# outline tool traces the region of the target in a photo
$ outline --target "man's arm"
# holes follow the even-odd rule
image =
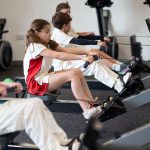
[[[76,33],[80,36],[82,36],[95,35],[94,32],[78,32]]]

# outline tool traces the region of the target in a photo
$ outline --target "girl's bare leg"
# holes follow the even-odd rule
[[[85,79],[85,78],[81,72],[81,83],[83,87],[84,91],[86,94],[87,95],[89,96],[91,101],[94,101],[93,97],[90,91],[86,80]]]
[[[49,85],[48,89],[49,91],[53,91],[60,88],[62,85],[70,81],[71,83],[71,88],[73,93],[75,97],[78,101],[80,105],[83,110],[83,111],[87,109],[89,107],[89,103],[85,101],[80,101],[80,99],[83,100],[91,101],[92,103],[93,99],[93,98],[87,85],[83,79],[84,78],[80,70],[78,69],[71,69],[67,70],[58,71],[54,74],[49,76]]]

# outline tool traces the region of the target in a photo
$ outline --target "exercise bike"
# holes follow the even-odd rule
[[[0,21],[0,69],[3,70],[7,70],[10,65],[12,61],[13,54],[12,50],[12,46],[11,46],[10,42],[7,41],[2,39],[2,36],[3,34],[8,32],[8,30],[4,30],[5,24],[6,24],[6,20],[5,18],[1,18]]]

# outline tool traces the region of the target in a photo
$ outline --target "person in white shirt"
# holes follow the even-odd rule
[[[66,34],[69,35],[68,37],[64,35],[65,36],[61,38],[66,38],[68,39],[71,44],[71,42],[75,43],[68,46],[71,47],[71,46],[75,47],[75,45],[73,44],[79,44],[81,47],[80,47],[76,45],[78,48],[84,47],[84,49],[86,48],[87,50],[93,48],[99,49],[99,45],[105,46],[106,46],[106,43],[104,42],[110,42],[110,38],[97,35],[96,35],[92,32],[75,32],[75,30],[71,26],[69,31],[66,31]],[[101,50],[100,54],[103,62],[106,65],[110,68],[116,71],[120,74],[125,74],[129,69],[127,64],[123,64],[123,63],[114,59]],[[68,2],[61,2],[63,3],[59,3],[56,7],[56,12],[68,13],[66,14],[70,15],[71,9],[71,8]],[[90,44],[95,44],[93,45],[89,45]],[[100,41],[101,40],[105,40],[104,41]],[[73,38],[73,39],[71,38],[72,36]],[[94,45],[97,44],[99,44],[98,45]],[[81,46],[81,45],[83,45],[85,46]],[[87,45],[84,44],[89,44]],[[120,64],[121,66],[118,65]],[[60,37],[59,39],[61,39]],[[96,40],[100,40],[98,41]],[[59,42],[58,40],[57,42]],[[94,41],[91,41],[92,40]]]
[[[95,35],[94,32],[76,32],[73,28],[72,26],[70,30],[68,33],[69,36],[76,38],[82,38],[92,40],[102,40],[103,37],[99,35]],[[71,8],[68,2],[61,2],[63,3],[59,3],[56,7],[56,12],[60,12],[67,13],[70,15],[71,11]],[[110,40],[109,38],[105,37],[104,36],[104,40],[109,42]]]
[[[75,38],[72,37],[67,34],[70,30],[71,26],[71,22],[72,18],[67,13],[57,12],[59,13],[55,13],[55,14],[52,18],[52,22],[54,27],[51,38],[53,40],[60,44],[60,45],[64,47],[64,46],[75,47],[79,48],[78,44],[79,46],[83,45],[87,43],[89,44],[89,40],[91,44],[91,42],[98,42],[96,41],[83,39],[79,39]],[[114,59],[102,51],[100,51],[97,49],[93,49],[93,51],[97,51],[101,57],[101,61],[106,65],[113,70],[114,70],[120,73],[121,74],[125,74],[129,69],[128,65],[118,61]],[[83,47],[85,50],[89,50],[87,48]]]
[[[38,98],[27,98],[29,99],[21,98],[14,98],[4,97],[8,94],[7,89],[14,87],[15,89],[14,93],[15,92],[20,92],[22,89],[22,85],[19,83],[10,83],[0,82],[0,135],[2,135],[19,131],[25,130],[26,133],[32,140],[40,150],[69,150],[67,149],[74,150],[79,150],[81,144],[79,140],[75,139],[73,140],[68,138],[66,134],[63,130],[57,123],[54,118],[52,114],[44,104],[42,100]]]
[[[100,58],[98,61],[95,61],[86,68],[83,68],[83,66],[85,62],[83,61],[75,60],[77,61],[71,61],[67,62],[54,59],[53,62],[54,69],[57,70],[67,69],[74,68],[80,68],[84,75],[86,76],[90,76],[94,75],[95,78],[99,81],[111,88],[114,88],[117,92],[121,92],[123,90],[124,86],[121,82],[119,78],[118,74],[117,74],[106,66]],[[53,16],[52,21],[55,27],[52,34],[51,39],[59,43],[61,46],[66,47],[73,47],[74,45],[75,49],[77,45],[71,44],[70,46],[69,42],[72,37],[68,36],[66,33],[70,28],[71,27],[70,22],[70,17],[68,14],[59,12],[60,13],[57,13]],[[124,77],[125,83],[130,79],[131,75],[131,74],[129,71]],[[112,65],[111,68],[113,68],[112,66],[115,66],[114,69],[119,68],[117,69],[121,70],[121,64],[115,64],[111,63]],[[99,53],[100,57],[101,56],[101,52],[94,50]],[[103,58],[102,59],[103,61]]]
[[[54,71],[50,71],[52,64],[53,58],[65,61],[75,60],[79,60],[87,61],[91,63],[93,62],[93,55],[99,55],[95,52],[88,52],[83,50],[79,50],[64,48],[59,46],[55,41],[51,40],[50,39],[50,24],[48,21],[41,19],[36,19],[32,22],[31,26],[28,31],[26,37],[26,45],[27,47],[23,62],[23,66],[26,84],[27,84],[28,93],[36,95],[44,95],[45,93],[54,91],[58,89],[66,83],[69,82],[71,83],[71,89],[75,98],[77,100],[83,111],[83,115],[85,119],[89,119],[92,117],[99,115],[101,111],[102,111],[101,106],[96,106],[90,105],[94,103],[94,99],[89,89],[86,81],[83,75],[83,74],[79,68],[74,68]]]
[[[84,50],[86,48],[87,50],[93,48],[99,49],[99,45],[102,45],[105,46],[106,44],[105,42],[108,42],[109,43],[110,42],[110,38],[107,37],[104,37],[99,35],[96,35],[93,32],[77,32],[72,28],[72,26],[70,27],[70,30],[66,32],[68,36],[69,35],[70,37],[68,37],[68,40],[70,40],[70,37],[76,38],[76,39],[80,39],[75,41],[80,41],[81,40],[82,41],[82,39],[87,39],[87,40],[90,40],[90,41],[87,41],[88,43],[87,43],[88,45],[81,46],[84,47]],[[108,55],[105,52],[103,52],[103,50],[100,52],[101,57],[104,58],[102,60],[104,64],[107,65],[110,68],[118,72],[119,74],[125,74],[129,69],[127,64],[124,64],[121,62],[114,59]],[[67,13],[69,16],[71,12],[71,8],[68,2],[63,2],[58,4],[56,7],[56,12],[63,12],[63,13]],[[97,43],[97,40],[104,40],[104,42],[99,42],[99,44],[98,45],[95,45]],[[120,67],[117,64],[122,64],[122,66]],[[71,44],[70,47],[72,46],[75,47],[75,45]],[[89,42],[90,42],[90,44],[92,44],[93,43],[94,45],[89,45]],[[95,40],[95,41],[92,41],[92,43],[91,43],[91,40]],[[119,71],[120,69],[119,68],[122,68],[121,71]],[[84,43],[86,40],[83,40]],[[79,42],[79,45],[80,45],[80,42]],[[76,47],[78,46],[76,45]],[[100,43],[102,43],[100,44]],[[67,37],[66,37],[67,38]],[[77,44],[77,43],[76,43]],[[82,44],[82,43],[81,43]],[[81,47],[80,47],[81,48]],[[107,59],[106,59],[107,58]]]

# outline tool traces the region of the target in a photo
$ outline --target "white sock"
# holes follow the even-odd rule
[[[119,93],[123,90],[124,87],[120,79],[117,79],[114,85],[114,89]]]
[[[119,79],[117,79],[114,85],[114,89],[119,93],[123,90],[124,86],[121,80]],[[129,72],[127,74],[123,76],[123,80],[125,84],[127,83],[130,78],[131,78],[132,74],[133,73]]]
[[[121,67],[120,69],[120,64],[113,64],[112,66],[112,70],[119,71],[120,71]]]

